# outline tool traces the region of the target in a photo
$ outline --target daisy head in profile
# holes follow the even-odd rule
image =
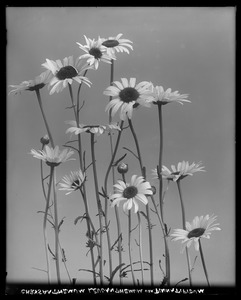
[[[171,169],[169,169],[165,166],[163,164],[162,168],[162,172],[158,175],[157,168],[152,170],[152,174],[155,178],[159,179],[161,175],[163,180],[164,179],[170,180],[175,182],[184,178],[188,176],[193,176],[193,174],[200,171],[205,172],[204,167],[201,162],[197,163],[194,162],[190,165],[188,161],[182,161],[177,164],[177,168],[175,165],[171,165]]]
[[[127,78],[121,78],[121,81],[114,81],[113,86],[109,86],[104,92],[104,95],[114,97],[107,105],[105,109],[108,113],[111,111],[112,118],[120,108],[120,120],[125,120],[127,116],[130,120],[132,117],[133,109],[141,105],[141,106],[150,107],[151,105],[152,96],[150,92],[150,82],[144,81],[137,84],[136,82],[136,78],[130,78],[129,82]]]
[[[182,244],[181,252],[183,252],[185,248],[185,247],[189,247],[194,243],[195,250],[199,252],[199,239],[203,238],[210,239],[210,234],[211,236],[212,231],[218,230],[222,230],[218,227],[219,223],[215,223],[217,218],[217,216],[211,215],[212,216],[207,215],[205,216],[199,216],[201,217],[196,216],[191,223],[187,222],[186,223],[186,230],[182,229],[174,229],[174,232],[170,235],[173,237],[172,240],[175,241],[181,240]]]
[[[172,103],[176,102],[182,104],[183,106],[183,102],[187,102],[191,103],[191,101],[187,99],[189,95],[187,94],[181,94],[177,91],[172,92],[172,91],[169,87],[166,91],[162,86],[155,86],[155,88],[153,84],[150,87],[153,97],[153,104],[155,104],[160,105],[160,104],[164,105],[168,103]]]
[[[125,52],[129,54],[129,49],[133,50],[132,43],[133,42],[128,39],[124,39],[120,37],[124,34],[120,33],[115,37],[110,37],[106,39],[103,39],[102,44],[104,46],[107,48],[107,53],[108,53],[112,56],[114,56],[116,52]]]
[[[105,125],[89,125],[79,124],[79,126],[78,127],[76,121],[72,120],[73,121],[66,121],[67,125],[68,124],[72,126],[68,128],[66,132],[66,134],[69,133],[77,135],[82,133],[84,132],[88,133],[95,134],[98,136],[102,135],[103,133],[108,132],[112,130],[119,130],[120,132],[121,128],[116,124],[118,123],[113,123]]]
[[[153,194],[151,186],[149,182],[145,181],[143,177],[141,176],[133,175],[131,178],[131,182],[129,183],[125,183],[124,181],[120,180],[117,181],[117,184],[114,185],[115,191],[116,192],[109,197],[112,202],[111,206],[114,207],[116,204],[118,208],[120,203],[120,202],[124,202],[123,207],[124,212],[126,212],[132,208],[134,205],[134,212],[136,213],[139,209],[138,201],[144,204],[145,206],[148,202],[147,195],[151,195]]]
[[[60,92],[69,84],[70,86],[73,82],[73,80],[79,83],[79,84],[84,83],[90,87],[91,82],[82,74],[85,71],[90,68],[89,66],[85,65],[80,66],[82,61],[78,58],[74,63],[73,56],[68,56],[70,57],[65,57],[62,63],[60,59],[55,61],[47,59],[46,58],[46,62],[41,65],[51,72],[53,76],[49,83],[50,93],[50,95],[54,93],[55,92]]]
[[[75,152],[68,149],[65,149],[61,151],[59,148],[59,146],[54,147],[56,148],[49,147],[47,144],[44,148],[44,150],[37,150],[32,149],[30,153],[34,157],[43,161],[49,166],[51,167],[55,167],[59,165],[64,162],[71,160],[75,160],[74,158],[70,158],[74,153]]]
[[[107,48],[101,44],[103,40],[99,37],[97,40],[88,38],[84,35],[84,36],[86,43],[87,44],[83,45],[78,42],[76,43],[78,44],[80,49],[84,51],[85,53],[78,58],[81,59],[87,59],[87,63],[91,66],[92,66],[97,70],[101,61],[107,63],[111,63],[111,59],[116,59],[113,53],[107,52]]]
[[[36,79],[25,81],[24,81],[18,85],[9,85],[10,89],[11,88],[13,89],[8,93],[11,94],[17,94],[22,92],[23,91],[37,91],[41,89],[47,84],[49,83],[52,77],[52,73],[48,70],[43,72],[38,76],[34,78]]]
[[[85,180],[85,173],[84,173],[80,170],[76,171],[71,171],[70,175],[69,176],[67,175],[62,178],[62,182],[59,183],[60,187],[59,190],[62,190],[67,191],[66,195],[67,195],[81,188],[81,187]]]

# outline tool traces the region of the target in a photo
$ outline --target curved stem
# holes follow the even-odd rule
[[[183,199],[182,194],[180,182],[180,180],[177,180],[177,186],[178,188],[180,201],[181,205],[182,217],[182,221],[183,229],[186,230],[186,226],[185,223],[186,225],[185,211]],[[191,287],[192,285],[191,268],[190,263],[190,259],[188,249],[188,247],[185,247],[186,252],[186,256],[187,260],[188,269],[190,285]]]
[[[135,284],[135,278],[134,274],[133,265],[131,251],[131,210],[129,210],[128,215],[128,242],[129,257],[130,263],[131,271],[133,283],[134,286]]]
[[[146,211],[148,226],[149,245],[150,261],[150,273],[151,285],[154,285],[154,279],[153,260],[153,256],[152,237],[151,226],[149,210],[149,204],[147,203],[146,207]],[[145,178],[145,174],[142,161],[141,153],[137,136],[134,129],[131,119],[128,118],[129,126],[133,136],[135,142],[137,153],[138,159],[140,166],[141,173],[144,178]]]
[[[210,288],[210,284],[207,271],[204,258],[203,252],[201,244],[200,237],[198,240],[199,244],[199,248],[202,262],[203,267],[207,282],[207,283]]]
[[[56,175],[54,167],[53,169],[53,183],[54,201],[54,215],[55,233],[55,260],[56,266],[57,280],[58,284],[61,284],[60,275],[59,258],[59,230],[58,215],[57,202],[56,185]]]
[[[73,108],[76,124],[76,125],[79,129],[79,122],[80,102],[80,92],[82,85],[82,83],[80,83],[78,88],[77,95],[77,101],[76,110],[75,107],[73,95],[73,94],[71,85],[69,83],[69,89],[72,107]],[[83,191],[81,191],[82,196],[85,208],[86,218],[86,222],[87,226],[88,236],[91,237],[91,225],[93,226],[89,212],[88,208],[88,204],[86,191],[85,182],[83,184]],[[81,134],[78,134],[78,151],[79,157],[80,169],[83,171],[82,149]],[[90,250],[91,255],[91,259],[93,279],[94,285],[96,284],[96,276],[94,258],[94,252],[92,247]],[[85,76],[87,72],[87,70],[85,70],[85,72],[83,76]],[[97,236],[95,229],[94,231],[95,237]]]
[[[95,153],[94,145],[95,143],[94,139],[95,135],[92,133],[90,133],[91,137],[91,153],[93,170],[94,180],[95,191],[96,195],[96,199],[97,203],[99,220],[100,228],[100,258],[99,263],[100,269],[99,274],[100,272],[100,283],[103,284],[103,260],[102,241],[103,227],[102,223],[102,219],[103,213],[99,196],[98,181],[96,166]]]
[[[115,147],[113,153],[111,160],[107,169],[104,181],[104,188],[106,196],[108,194],[107,191],[107,185],[108,177],[114,161],[115,159],[116,154],[118,149],[119,144],[122,132],[122,128],[123,128],[124,121],[121,121],[120,128],[121,129],[118,133],[118,134]]]
[[[88,204],[86,198],[86,193],[80,190],[80,191],[82,195],[83,200],[85,208],[86,217],[86,221],[88,236],[90,238],[92,237],[91,230],[91,225],[90,225],[92,222],[89,213]],[[96,284],[96,278],[94,256],[93,248],[91,246],[90,250],[91,256],[91,260],[93,275],[93,280],[95,286]],[[97,236],[95,229],[93,230],[95,237]],[[84,185],[83,188],[85,189]],[[93,224],[92,225],[93,227]],[[97,247],[98,249],[98,246]]]
[[[140,214],[138,210],[137,215],[138,219],[139,233],[139,251],[141,266],[141,271],[142,281],[142,285],[144,285],[144,279],[143,264],[142,246],[142,236],[141,223]]]
[[[39,89],[36,89],[35,91],[36,93],[39,105],[42,115],[46,128],[50,141],[52,148],[54,148],[54,143],[51,132],[50,131],[47,120],[45,116],[44,110],[43,109],[42,102]]]
[[[51,277],[50,268],[49,255],[47,237],[47,219],[49,206],[51,190],[53,177],[53,168],[50,168],[50,174],[49,183],[48,192],[46,200],[46,204],[44,216],[43,225],[43,230],[44,238],[45,250],[47,266],[48,282],[50,285]]]

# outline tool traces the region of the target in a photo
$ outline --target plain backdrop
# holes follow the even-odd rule
[[[118,52],[114,67],[114,79],[135,77],[138,82],[146,80],[181,93],[188,93],[192,103],[181,105],[177,103],[169,104],[163,107],[164,146],[163,164],[169,167],[183,160],[194,162],[202,161],[206,172],[200,172],[181,181],[187,221],[192,221],[194,217],[209,214],[216,214],[222,230],[213,232],[210,240],[201,240],[211,284],[219,286],[231,286],[235,284],[235,179],[234,175],[235,155],[234,151],[235,143],[234,127],[235,121],[235,8],[231,7],[182,7],[6,7],[7,48],[7,85],[33,79],[43,71],[41,65],[47,59],[58,60],[71,55],[75,58],[84,53],[75,42],[85,44],[84,35],[90,38],[113,37],[120,33],[132,41],[134,50],[128,54]],[[46,273],[36,270],[46,268],[42,228],[43,214],[37,212],[43,210],[45,205],[41,187],[39,161],[29,154],[31,149],[41,149],[40,138],[46,134],[35,93],[27,91],[15,96],[11,94],[7,100],[7,282],[46,282]],[[91,283],[92,273],[77,271],[81,268],[91,269],[90,256],[86,247],[86,222],[74,223],[75,218],[84,213],[84,207],[79,192],[66,196],[64,192],[58,191],[58,203],[59,219],[64,218],[60,234],[61,243],[66,255],[68,268],[71,278],[77,278],[77,283]],[[108,124],[108,116],[104,109],[109,99],[102,93],[110,84],[110,64],[100,63],[99,70],[87,72],[93,87],[82,86],[81,97],[85,102],[81,115],[81,124]],[[139,140],[144,164],[147,169],[147,179],[158,188],[158,183],[150,174],[158,163],[159,139],[157,106],[150,108],[141,108],[134,112],[132,120]],[[55,142],[60,147],[71,138],[65,134],[67,127],[65,121],[74,119],[73,112],[65,107],[70,106],[70,96],[67,88],[58,94],[50,95],[46,87],[41,92],[44,107]],[[165,218],[170,228],[182,228],[180,204],[176,183],[171,183],[165,201]],[[151,211],[154,257],[155,284],[159,284],[163,278],[158,262],[160,258],[164,269],[164,248],[162,234],[155,214]],[[187,276],[186,256],[180,253],[180,243],[170,241],[171,267],[171,283],[175,284]],[[96,138],[96,156],[100,188],[110,159],[109,139],[106,134]],[[198,255],[192,277],[196,284],[207,285],[199,254],[192,246],[190,253],[192,260]],[[98,228],[97,208],[94,195],[92,169],[89,168],[87,185],[90,211]],[[57,170],[57,181],[78,168],[78,160],[61,164]],[[127,230],[127,217],[119,206],[124,242],[123,260],[128,265]],[[135,151],[133,140],[129,130],[125,130],[117,157],[127,153],[122,147],[127,147]],[[140,175],[138,163],[129,152],[124,161],[129,164],[128,181],[133,173]],[[146,221],[142,218],[144,260],[149,260]],[[111,242],[117,238],[114,210],[109,208]],[[89,135],[84,133],[83,140],[87,163],[91,163]],[[132,246],[135,261],[140,260],[134,239]],[[61,263],[61,278],[68,283],[66,271]],[[53,230],[49,227],[50,245],[54,249]],[[118,253],[113,251],[113,266],[118,266]],[[108,256],[105,248],[104,257],[107,261],[104,270],[108,276]],[[78,86],[75,82],[72,88],[76,96]],[[137,217],[133,214],[133,226],[137,224]],[[54,260],[52,262],[52,273],[55,278]],[[145,280],[149,279],[149,272],[145,270]],[[129,283],[131,279],[130,273],[124,282]],[[120,121],[118,112],[113,120]],[[135,274],[140,280],[140,271]],[[144,212],[146,207],[140,205]]]

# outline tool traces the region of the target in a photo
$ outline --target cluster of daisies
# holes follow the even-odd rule
[[[76,42],[80,49],[85,52],[74,61],[73,56],[65,57],[62,61],[58,59],[56,61],[48,59],[42,65],[46,70],[33,80],[25,81],[18,85],[10,85],[13,89],[9,92],[15,94],[25,90],[32,91],[38,91],[47,84],[50,94],[62,92],[65,87],[70,86],[75,82],[79,84],[85,83],[90,88],[92,82],[86,77],[86,73],[89,69],[98,70],[101,61],[110,64],[116,59],[116,53],[121,52],[125,52],[129,54],[129,50],[133,50],[132,43],[130,40],[122,38],[122,34],[119,34],[115,37],[91,39],[84,36],[86,45]],[[122,78],[118,81],[113,81],[111,85],[104,90],[104,95],[111,97],[105,109],[112,117],[119,111],[119,116],[122,121],[132,118],[133,110],[139,106],[148,107],[152,105],[163,105],[176,102],[182,104],[186,102],[192,102],[188,98],[189,94],[181,94],[177,91],[173,91],[169,88],[165,90],[162,86],[155,86],[151,81],[144,81],[137,83],[135,78],[131,77],[130,79]],[[153,195],[153,187],[141,176],[133,175],[129,183],[119,180],[114,186],[114,193],[109,196],[112,206],[119,205],[122,201],[124,213],[133,208],[135,213],[139,210],[138,201],[145,205],[148,203],[148,197]],[[215,222],[217,217],[207,215],[204,217],[195,217],[192,223],[186,222],[186,229],[176,229],[172,235],[175,240],[183,240],[184,245],[189,247],[194,240],[196,250],[198,250],[198,241],[201,237],[206,238],[210,237],[211,231],[220,229]],[[171,165],[171,170],[162,165],[162,171],[155,169],[153,171],[154,178],[172,181],[177,181],[195,173],[195,172],[204,171],[200,163],[191,163],[183,161],[178,163],[177,167]],[[60,152],[58,145],[54,148],[49,147],[46,141],[44,150],[31,150],[31,154],[35,157],[44,161],[51,167],[55,167],[64,162],[70,160],[74,152],[66,149]],[[119,126],[115,123],[104,125],[91,125],[77,124],[76,121],[67,121],[71,127],[65,132],[77,135],[83,132],[93,134],[100,135],[111,130],[121,130]],[[81,188],[85,180],[86,176],[80,169],[64,177],[60,185],[60,190],[65,190],[68,194]]]

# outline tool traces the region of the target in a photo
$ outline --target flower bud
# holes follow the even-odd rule
[[[128,164],[126,164],[122,162],[122,163],[119,164],[117,168],[117,170],[120,174],[124,174],[128,172]]]
[[[40,139],[40,142],[44,145],[50,144],[49,143],[49,139],[48,135],[46,135]]]
[[[152,185],[151,188],[152,191],[154,196],[156,193],[156,187]]]

